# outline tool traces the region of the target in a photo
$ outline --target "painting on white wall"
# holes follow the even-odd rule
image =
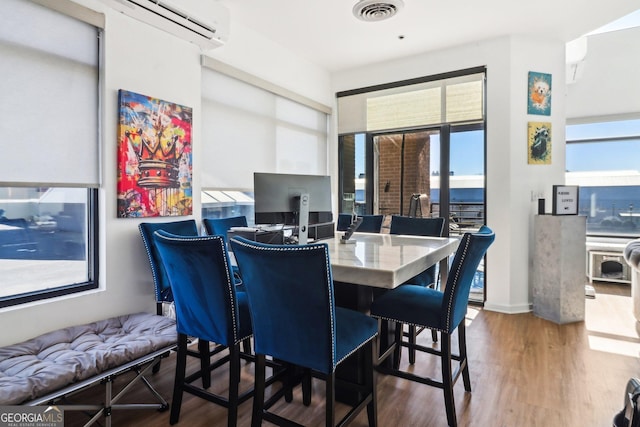
[[[124,90],[119,90],[118,156],[118,216],[122,218],[165,216],[192,215],[192,148],[191,144],[192,124],[192,108]]]
[[[547,122],[528,122],[528,164],[548,165],[551,164],[551,150],[552,144],[551,123]]]
[[[536,72],[529,72],[528,77],[528,104],[527,113],[530,114],[550,116],[551,110],[552,75],[548,74]]]

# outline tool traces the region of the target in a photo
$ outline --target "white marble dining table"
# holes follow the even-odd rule
[[[344,244],[340,242],[344,233],[338,231],[332,239],[320,240],[329,245],[329,255],[335,289],[336,305],[368,313],[372,302],[378,295],[396,287],[435,264],[440,263],[442,284],[446,282],[449,256],[455,252],[460,238],[414,236],[356,232],[350,238],[353,242]],[[395,325],[389,322],[382,322],[379,334],[379,346],[381,354],[394,342]],[[360,372],[361,355],[347,362],[336,371],[336,377],[353,379],[354,372]],[[352,393],[336,389],[336,400],[352,404],[358,400]],[[393,363],[393,354],[383,362],[390,367]]]
[[[459,238],[398,235],[370,233],[355,233],[349,238],[352,242],[344,244],[340,242],[343,233],[337,232],[333,239],[322,240],[328,244],[333,277],[335,281],[373,287],[390,289],[396,287],[440,261],[445,261],[440,271],[445,274],[442,280],[446,280],[446,262],[448,256],[455,252],[459,243]]]

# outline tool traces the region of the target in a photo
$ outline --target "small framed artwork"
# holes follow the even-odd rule
[[[547,122],[528,122],[528,164],[548,165],[551,164],[551,154],[552,142],[551,123]]]
[[[551,112],[551,98],[552,78],[551,74],[535,72],[529,72],[528,77],[528,102],[527,113],[539,115],[550,116]]]
[[[552,215],[578,215],[579,186],[555,185],[553,187],[553,194]]]

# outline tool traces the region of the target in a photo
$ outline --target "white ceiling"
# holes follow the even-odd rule
[[[363,22],[353,16],[352,9],[358,0],[225,0],[230,12],[232,25],[237,22],[266,37],[329,71],[335,71],[473,42],[513,34],[558,40],[568,42],[638,9],[640,4],[637,0],[539,0],[534,2],[519,0],[404,0],[404,6],[397,15],[385,21]]]

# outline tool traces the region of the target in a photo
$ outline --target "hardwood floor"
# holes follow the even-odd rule
[[[597,298],[586,300],[587,313],[585,322],[559,325],[528,314],[509,315],[470,308],[467,317],[467,334],[472,387],[472,393],[465,393],[461,380],[455,387],[456,410],[460,426],[522,427],[557,427],[564,426],[599,427],[611,425],[614,414],[622,408],[624,389],[628,378],[640,375],[640,340],[629,294],[629,285],[596,284]],[[389,376],[378,375],[378,400],[379,426],[384,427],[418,426],[429,427],[447,426],[441,390]],[[185,393],[178,426],[226,426],[226,409]],[[279,403],[284,415],[293,417],[308,426],[324,426],[323,383],[314,381],[314,397],[310,408],[302,406],[299,390],[291,404]],[[169,412],[134,411],[114,411],[113,426],[169,426]],[[171,356],[163,361],[161,371],[150,379],[170,402],[175,358]],[[414,369],[419,372],[439,377],[439,364],[419,353]],[[240,406],[238,426],[250,426],[251,399]],[[252,364],[242,364],[242,387],[249,387],[252,381]],[[77,413],[65,412],[67,426],[82,425],[86,418]],[[213,377],[214,384],[225,384],[227,376],[220,372]],[[367,426],[366,413],[359,416],[354,426]],[[422,333],[418,341],[431,345],[430,333]],[[145,397],[150,394],[141,386],[133,393]],[[81,397],[95,398],[96,393],[88,391]],[[403,364],[407,364],[408,357],[403,353]]]

